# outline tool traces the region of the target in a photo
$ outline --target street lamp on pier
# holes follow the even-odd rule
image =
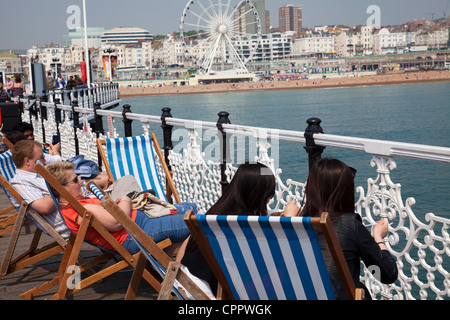
[[[56,79],[58,72],[58,63],[60,59],[61,58],[57,55],[52,55],[52,60],[55,66],[55,73],[54,78]]]
[[[115,45],[108,44],[103,46],[102,47],[102,51],[103,49],[104,53],[108,54],[109,72],[110,77],[110,81],[112,81],[113,74],[112,73],[112,64],[111,57],[113,53],[114,53],[116,49]]]

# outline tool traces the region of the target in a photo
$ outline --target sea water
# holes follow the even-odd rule
[[[198,120],[216,122],[220,111],[228,111],[231,123],[236,124],[269,128],[304,131],[307,125],[306,120],[312,117],[320,118],[324,133],[347,136],[450,147],[450,82],[367,86],[321,89],[240,91],[186,95],[173,95],[130,97],[121,97],[123,104],[130,104],[132,112],[160,116],[162,107],[170,107],[174,118]],[[391,181],[401,184],[402,200],[413,197],[417,203],[411,208],[418,217],[431,212],[439,216],[450,217],[450,164],[396,157],[397,169],[391,172]],[[282,180],[290,178],[297,181],[305,181],[308,173],[307,164],[307,155],[302,145],[290,142],[281,142],[271,151],[278,155],[276,166],[282,169]],[[322,156],[338,158],[358,170],[354,184],[367,188],[367,178],[376,179],[376,169],[370,166],[371,155],[360,152],[327,147]],[[152,130],[162,142],[161,127],[153,125]],[[133,134],[140,134],[139,124],[133,123]]]

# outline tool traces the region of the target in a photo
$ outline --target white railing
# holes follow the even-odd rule
[[[450,299],[450,238],[449,233],[450,219],[437,216],[432,213],[425,214],[425,222],[418,219],[412,210],[415,200],[409,197],[404,201],[400,185],[391,180],[391,171],[398,169],[394,158],[404,157],[450,163],[450,148],[333,135],[316,133],[312,135],[317,146],[330,147],[360,151],[372,155],[369,165],[376,171],[376,178],[367,178],[367,188],[359,186],[355,189],[359,197],[355,205],[356,211],[362,216],[364,224],[370,224],[382,218],[388,219],[391,224],[387,241],[387,247],[396,258],[399,271],[398,281],[391,285],[382,285],[366,267],[361,279],[369,289],[374,299]],[[271,208],[280,208],[290,201],[295,200],[300,204],[306,182],[281,179],[281,168],[275,168],[274,158],[270,153],[273,144],[279,141],[289,141],[293,143],[304,144],[306,140],[303,132],[224,124],[218,127],[217,123],[165,117],[163,122],[161,117],[107,110],[97,110],[97,116],[102,116],[108,125],[106,134],[93,132],[85,129],[87,125],[74,129],[68,113],[76,111],[86,120],[94,114],[94,110],[46,103],[41,104],[51,110],[57,108],[66,114],[60,126],[63,159],[75,155],[74,133],[78,138],[79,153],[92,160],[98,159],[95,141],[97,137],[118,137],[120,129],[115,125],[117,120],[132,120],[139,123],[140,135],[161,130],[161,124],[175,127],[171,132],[170,151],[168,157],[176,186],[182,200],[195,202],[205,212],[220,196],[224,177],[229,182],[236,169],[232,161],[225,164],[226,171],[221,171],[223,136],[231,147],[237,143],[240,136],[251,137],[249,147],[254,151],[252,160],[261,162],[271,167],[276,176],[277,186],[276,194],[269,204]],[[56,128],[53,112],[48,112],[48,119],[44,121],[47,142]],[[38,116],[34,121],[36,139],[44,139],[39,129],[41,120]],[[25,121],[30,118],[26,111],[23,117]],[[172,149],[172,141],[177,143]]]

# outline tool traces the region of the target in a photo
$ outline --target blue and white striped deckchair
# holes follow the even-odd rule
[[[110,214],[125,228],[132,239],[140,249],[140,253],[138,263],[141,267],[136,267],[129,285],[126,299],[134,299],[142,274],[143,267],[148,260],[164,281],[163,281],[158,299],[168,299],[172,290],[181,301],[187,298],[180,291],[180,287],[187,291],[196,299],[209,299],[204,293],[183,271],[179,269],[181,265],[173,260],[154,242],[152,238],[148,235],[133,221],[107,196],[103,192],[94,182],[88,182],[88,188],[97,198],[101,200],[101,203]]]
[[[29,299],[38,294],[55,286],[59,286],[58,292],[50,299],[62,299],[123,269],[128,266],[135,267],[138,254],[133,255],[124,248],[105,227],[70,194],[43,166],[42,163],[37,163],[35,167],[36,171],[46,180],[47,184],[56,190],[78,213],[82,218],[78,232],[76,235],[72,233],[67,243],[70,244],[65,247],[64,254],[57,274],[55,278],[22,294],[22,299]],[[70,288],[70,277],[72,276],[73,266],[78,266],[80,272],[87,270],[115,256],[121,256],[123,259],[106,268],[95,273],[91,272],[89,276],[82,279],[75,288]],[[94,228],[115,250],[111,251],[93,244],[84,239],[89,228]],[[85,242],[101,249],[102,253],[86,262],[81,258],[80,253]],[[160,287],[159,283],[150,273],[146,272],[144,277],[150,285]],[[56,201],[57,208],[59,208]],[[56,200],[52,195],[55,202]]]
[[[0,174],[6,178],[8,182],[9,181],[13,178],[15,174],[16,168],[12,160],[12,152],[13,151],[9,150],[5,152],[0,154]]]
[[[168,169],[158,143],[154,134],[150,136],[146,135],[120,138],[110,139],[98,139],[97,142],[98,149],[110,179],[114,181],[121,177],[128,175],[134,176],[141,187],[143,191],[151,189],[155,190],[157,197],[167,202],[167,197],[158,174],[155,157],[158,156],[166,178],[166,185],[173,195],[176,202],[179,203],[180,199],[178,193],[175,188],[171,175]],[[106,145],[106,151],[102,147]]]
[[[16,208],[12,204],[6,208],[5,208],[0,211],[0,236],[4,235],[13,229],[13,225],[17,216]],[[4,177],[6,181],[10,181],[14,176],[16,168],[12,160],[12,156],[11,149],[5,152],[0,154],[0,175]],[[8,191],[2,186],[6,195],[9,197]]]
[[[321,230],[326,236],[329,247],[334,257],[334,251],[341,255],[338,264],[342,265],[346,277],[345,283],[349,285],[350,298],[354,298],[355,288],[334,231],[326,216],[321,218],[240,216],[212,215],[186,215],[185,220],[189,227],[193,236],[223,289],[225,299],[252,300],[324,300],[335,299],[335,297],[319,244],[316,230]]]

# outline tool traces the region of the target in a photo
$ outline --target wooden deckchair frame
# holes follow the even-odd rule
[[[170,299],[172,288],[176,279],[192,296],[199,300],[204,300],[209,299],[207,295],[180,269],[181,264],[173,260],[154,242],[152,238],[143,231],[129,216],[124,213],[120,207],[95,184],[96,183],[92,181],[87,183],[88,189],[95,193],[91,188],[91,184],[95,185],[103,195],[103,199],[101,199],[101,203],[108,212],[139,242],[143,249],[157,261],[167,272],[162,283],[162,287],[157,300],[166,300]],[[126,299],[131,300],[135,298],[142,277],[143,268],[147,262],[146,254],[140,251],[138,261],[128,288]]]
[[[172,173],[170,172],[166,163],[158,142],[154,133],[151,133],[150,137],[153,144],[154,149],[157,154],[164,172],[166,180],[166,196],[170,201],[172,194],[177,204],[181,202],[179,194],[176,188],[172,178]],[[107,144],[105,139],[97,139],[97,147],[106,171],[110,180],[114,182],[114,178],[109,164],[108,158],[103,147]]]
[[[28,203],[24,200],[14,187],[0,174],[0,183],[7,192],[21,204],[19,209],[15,217],[15,221],[5,254],[0,269],[0,278],[54,255],[64,250],[66,242],[58,232],[43,219],[41,215],[29,207]],[[43,231],[36,227],[35,233],[28,249],[13,260],[13,257],[17,243],[19,239],[22,226],[29,222],[24,216],[27,212],[55,241],[38,249],[39,242]]]
[[[340,276],[349,299],[354,300],[362,300],[364,296],[364,289],[356,288],[354,284],[347,264],[330,219],[327,213],[323,213],[319,218],[311,218],[312,225],[316,232],[322,232],[324,235],[333,259],[335,263]],[[185,221],[189,228],[196,242],[223,290],[222,294],[224,299],[230,300],[234,299],[230,288],[225,276],[214,255],[212,249],[206,236],[199,225],[195,215],[191,212],[187,212],[185,216]]]
[[[127,251],[95,217],[92,213],[85,209],[41,164],[36,164],[35,169],[55,190],[69,202],[82,218],[78,234],[76,235],[72,234],[67,244],[57,275],[54,279],[26,292],[21,295],[22,299],[30,299],[35,295],[40,293],[56,285],[60,286],[57,293],[49,299],[63,299],[129,266],[136,268],[138,253],[133,255]],[[114,249],[123,259],[115,264],[100,271],[80,281],[75,288],[69,288],[67,284],[72,273],[67,271],[70,266],[75,266],[80,255],[81,248],[84,242],[87,231],[89,227],[94,228]],[[104,252],[103,254],[79,266],[78,272],[81,272],[110,258],[116,255],[111,252]],[[144,269],[143,274],[144,279],[159,292],[161,289],[161,284],[150,272]],[[170,240],[159,242],[157,246],[166,247],[171,244]]]

